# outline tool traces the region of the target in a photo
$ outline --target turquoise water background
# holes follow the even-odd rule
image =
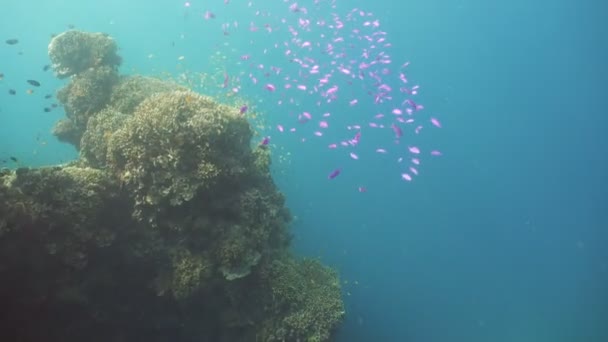
[[[411,62],[407,76],[421,86],[420,102],[442,119],[443,127],[424,137],[420,144],[440,148],[444,156],[423,161],[425,171],[411,183],[403,182],[393,164],[361,162],[353,173],[345,169],[337,179],[327,181],[327,172],[352,161],[327,152],[325,145],[273,134],[273,147],[279,156],[289,152],[289,162],[275,163],[276,182],[287,197],[289,207],[297,218],[293,225],[295,252],[303,256],[320,256],[324,262],[337,268],[342,278],[348,317],[338,333],[338,341],[379,341],[608,342],[608,152],[606,96],[608,89],[607,3],[590,0],[577,1],[441,1],[337,0],[338,12],[345,13],[355,7],[374,12],[393,45],[391,55]],[[120,72],[159,75],[165,71],[176,77],[185,71],[212,72],[224,68],[230,73],[238,55],[251,47],[236,35],[224,36],[219,26],[223,20],[247,23],[254,19],[244,0],[193,2],[189,9],[180,1],[99,1],[1,0],[0,5],[0,72],[6,75],[0,83],[0,161],[14,155],[20,164],[9,162],[0,166],[40,166],[68,161],[78,156],[71,146],[56,142],[49,130],[64,114],[60,108],[47,114],[41,109],[51,103],[42,96],[54,92],[66,83],[41,70],[48,62],[47,47],[51,33],[63,32],[70,24],[81,30],[107,32],[117,40],[124,62]],[[280,123],[280,113],[271,105],[266,91],[249,89],[243,95],[258,99],[257,110],[271,124]],[[253,5],[288,13],[283,1],[257,1]],[[33,95],[26,95],[26,79],[36,79],[43,84]],[[219,50],[230,56],[223,67],[209,58]],[[201,18],[203,8],[216,13],[215,23]],[[351,111],[374,110],[370,108],[344,108],[336,120],[340,120]],[[354,190],[362,181],[369,190],[363,194]],[[8,38],[19,38],[17,46],[3,44]],[[7,89],[15,89],[18,95],[10,96]],[[259,40],[255,44],[273,44]]]

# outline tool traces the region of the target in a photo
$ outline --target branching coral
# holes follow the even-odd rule
[[[217,104],[209,98],[188,91],[176,91],[152,95],[138,106],[133,116],[126,121],[124,126],[111,137],[108,148],[108,162],[113,172],[120,175],[126,186],[134,192],[138,219],[144,219],[138,214],[146,208],[161,205],[177,206],[192,199],[200,191],[211,191],[216,189],[221,179],[236,178],[245,173],[248,162],[251,158],[249,143],[252,134],[246,120],[233,108]]]
[[[88,121],[87,128],[82,137],[80,152],[81,160],[89,166],[97,168],[105,168],[107,163],[107,151],[108,145],[112,136],[118,129],[122,127],[129,116],[110,109],[104,109],[90,118]]]
[[[183,247],[179,247],[172,250],[170,253],[172,264],[172,279],[170,289],[176,299],[181,300],[189,298],[196,292],[208,286],[205,282],[211,280],[212,266],[206,256],[202,254],[195,254]]]
[[[84,132],[88,121],[91,116],[104,108],[109,100],[112,88],[118,80],[118,76],[115,70],[110,67],[104,66],[102,67],[89,69],[73,77],[70,83],[59,91],[57,95],[58,100],[63,104],[67,116],[71,123],[69,127],[73,130],[68,134],[78,137],[77,141],[80,142],[80,138]],[[79,143],[75,146],[79,147]]]
[[[186,91],[187,89],[174,83],[154,78],[136,75],[134,76],[126,76],[122,77],[117,85],[113,88],[109,102],[109,106],[122,113],[128,114],[132,114],[137,106],[145,99],[154,94],[179,90]]]
[[[264,288],[269,288],[273,301],[269,311],[274,312],[283,319],[270,318],[264,322],[261,336],[263,341],[281,341],[285,340],[294,341],[298,340],[302,341],[317,342],[326,341],[330,338],[332,330],[342,319],[345,313],[343,303],[341,299],[340,283],[336,272],[314,260],[308,259],[297,261],[287,258],[272,261],[261,269],[259,275]]]

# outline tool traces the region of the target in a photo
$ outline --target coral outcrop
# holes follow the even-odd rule
[[[269,149],[251,143],[252,129],[239,110],[172,83],[140,76],[119,76],[117,69],[119,62],[114,41],[107,35],[70,31],[56,37],[48,48],[57,76],[70,78],[69,84],[58,93],[67,115],[54,127],[58,138],[76,146],[81,158],[66,166],[0,171],[0,294],[4,299],[0,311],[0,339],[10,341],[328,341],[344,315],[337,273],[313,260],[297,260],[289,254],[289,211],[271,176]]]

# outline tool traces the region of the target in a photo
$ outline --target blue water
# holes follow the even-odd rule
[[[440,148],[444,156],[423,161],[424,172],[411,183],[404,182],[392,163],[362,163],[328,183],[326,175],[334,167],[350,165],[348,157],[335,157],[319,144],[273,135],[277,156],[290,152],[288,162],[275,163],[276,179],[294,215],[294,248],[299,256],[317,256],[340,271],[348,314],[339,332],[337,341],[500,341],[608,342],[608,152],[608,118],[604,101],[608,88],[607,5],[599,1],[437,1],[336,1],[343,13],[356,6],[376,15],[394,46],[390,54],[400,61],[409,60],[408,76],[423,88],[418,98],[427,111],[439,114],[444,128],[430,132],[419,144]],[[189,10],[179,1],[29,1],[3,0],[1,6],[0,39],[19,38],[18,46],[0,46],[0,70],[6,77],[0,84],[0,159],[17,156],[21,165],[38,166],[75,159],[75,150],[54,140],[49,130],[63,114],[60,109],[44,114],[42,93],[52,93],[64,83],[40,69],[48,62],[46,50],[51,33],[62,32],[69,23],[84,30],[109,32],[118,42],[125,62],[120,72],[159,75],[163,72],[175,76],[185,71],[205,72],[234,67],[235,60],[229,58],[224,65],[209,61],[211,52],[238,49],[229,57],[248,52],[248,43],[230,36],[230,47],[222,48],[226,38],[218,27],[221,20],[248,22],[252,19],[244,1],[233,0],[228,8],[220,1],[193,2]],[[243,94],[259,100],[258,109],[270,124],[280,122],[264,91]],[[44,87],[28,96],[23,79],[38,79]],[[213,10],[219,22],[212,26],[199,15],[204,7]],[[265,0],[264,7],[285,12],[283,2]],[[343,108],[341,112],[356,115],[373,108]],[[363,181],[368,190],[365,194],[353,189]],[[7,94],[9,87],[17,89],[17,96]]]

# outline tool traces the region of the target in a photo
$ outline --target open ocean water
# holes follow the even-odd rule
[[[191,83],[197,90],[229,101],[231,91],[247,99],[260,138],[269,137],[275,179],[296,219],[292,224],[293,248],[299,256],[317,257],[340,272],[346,309],[345,319],[336,336],[336,341],[492,342],[608,342],[608,111],[606,105],[608,70],[608,3],[600,1],[457,0],[453,1],[271,0],[192,1],[94,0],[1,0],[0,5],[0,157],[1,167],[33,167],[62,163],[78,158],[73,146],[56,141],[50,130],[65,115],[61,106],[53,108],[54,98],[44,99],[66,84],[42,68],[50,63],[47,50],[51,35],[70,29],[107,33],[117,41],[123,61],[120,73],[150,75]],[[196,72],[210,75],[203,85],[191,79]],[[301,31],[295,44],[289,26]],[[318,81],[331,74],[328,84]],[[39,88],[25,80],[37,80]],[[320,73],[311,72],[318,63]]]

